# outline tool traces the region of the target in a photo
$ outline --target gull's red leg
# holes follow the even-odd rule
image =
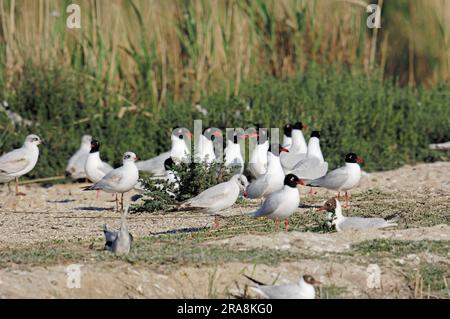
[[[289,227],[289,221],[286,217],[285,222],[285,227],[286,233],[288,231]]]
[[[346,190],[345,195],[346,206],[344,207],[349,208],[350,206],[349,205],[348,198],[348,194]]]
[[[338,199],[340,202],[340,192],[338,192]]]

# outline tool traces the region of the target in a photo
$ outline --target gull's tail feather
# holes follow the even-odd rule
[[[244,274],[242,275],[251,281],[259,285],[263,286],[267,285],[251,277]]]

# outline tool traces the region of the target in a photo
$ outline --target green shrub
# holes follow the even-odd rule
[[[3,132],[0,136],[0,149],[2,153],[21,145],[25,136],[32,131],[40,135],[50,143],[41,148],[41,156],[36,167],[28,176],[33,178],[63,174],[68,158],[78,149],[82,134],[89,133],[102,142],[102,159],[119,166],[123,152],[130,150],[146,159],[169,149],[171,127],[182,126],[192,129],[194,119],[203,119],[203,127],[213,126],[222,128],[231,127],[249,128],[257,121],[267,127],[283,127],[284,123],[301,120],[310,126],[305,132],[306,138],[312,130],[321,130],[323,152],[331,168],[342,164],[344,155],[352,150],[365,159],[364,169],[368,171],[392,169],[401,165],[425,160],[447,153],[428,150],[428,144],[450,140],[450,95],[448,86],[440,86],[432,89],[399,87],[394,81],[382,80],[375,76],[370,79],[361,74],[314,67],[290,80],[263,79],[257,83],[244,83],[238,96],[228,96],[224,93],[217,93],[203,99],[199,103],[209,112],[205,117],[188,101],[174,103],[170,102],[164,107],[156,108],[151,100],[141,102],[136,110],[127,112],[119,118],[120,108],[130,106],[129,102],[109,91],[102,84],[54,69],[43,69],[29,66],[7,95],[0,99],[6,99],[14,111],[40,125],[28,128],[12,126],[4,114],[0,111],[0,126]],[[3,87],[0,92],[7,92]]]
[[[171,183],[165,180],[148,177],[141,178],[140,181],[146,191],[142,203],[133,207],[131,211],[138,212],[145,212],[166,211],[172,209],[177,204],[196,196],[205,190],[219,183],[227,181],[231,178],[231,171],[222,163],[215,162],[210,164],[198,163],[192,161],[187,163],[174,164],[171,169],[176,177],[177,183]]]

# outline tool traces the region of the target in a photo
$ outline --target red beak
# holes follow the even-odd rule
[[[362,164],[360,163],[364,163],[364,162],[363,158],[359,157],[357,157],[357,163]]]
[[[218,137],[222,136],[222,133],[219,131],[215,131],[211,134],[214,136]]]
[[[305,186],[305,183],[301,180],[297,182],[298,185]]]
[[[289,150],[285,148],[280,147],[279,149],[279,153],[284,152],[289,152]]]
[[[321,207],[316,210],[317,212],[321,211],[325,211],[326,209],[326,207],[324,206],[322,207]]]
[[[140,160],[140,157],[136,156],[135,159],[135,161]]]
[[[246,135],[247,138],[253,137],[257,137],[260,135],[257,133],[251,133]]]
[[[306,129],[308,128],[308,125],[307,124],[303,124],[303,128]]]
[[[186,134],[189,139],[192,139],[192,135],[193,136],[191,132],[188,131],[187,134]]]

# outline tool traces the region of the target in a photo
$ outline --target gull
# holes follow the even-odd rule
[[[238,139],[245,139],[245,136],[239,136],[235,131],[231,137],[232,138],[228,138],[226,142],[225,155],[225,167],[231,167],[234,173],[242,174],[244,169],[244,161],[241,150],[241,146],[239,143]]]
[[[330,198],[320,209],[319,207],[318,211],[325,211],[329,212],[328,218],[329,224],[334,225],[337,231],[339,232],[347,230],[359,230],[374,229],[378,229],[397,226],[397,224],[392,220],[386,220],[382,218],[374,218],[352,217],[347,217],[342,214],[342,210],[340,202],[335,198]]]
[[[302,160],[291,170],[285,171],[285,173],[292,173],[299,177],[302,181],[309,180],[313,180],[319,178],[323,176],[327,173],[328,167],[328,163],[324,161],[320,146],[320,133],[317,131],[313,131],[309,140],[307,149],[306,158]]]
[[[68,164],[66,168],[66,176],[69,176],[75,180],[85,178],[87,177],[85,170],[86,162],[91,149],[92,136],[88,135],[84,135],[81,140],[81,144],[79,149],[77,151],[69,160]]]
[[[301,122],[296,122],[292,128],[292,144],[289,149],[289,153],[282,154],[280,157],[283,167],[288,170],[292,170],[297,163],[301,160],[306,157],[307,150],[307,146],[302,130],[307,127]]]
[[[284,131],[283,140],[282,144],[283,148],[289,149],[291,147],[292,143],[292,125],[289,123],[284,126]]]
[[[95,183],[99,181],[108,173],[113,170],[113,167],[107,163],[102,161],[99,154],[100,147],[100,143],[96,140],[92,140],[91,143],[90,151],[87,158],[85,165],[85,171],[88,178],[91,182]]]
[[[102,178],[102,179],[91,186],[84,187],[84,190],[102,190],[111,193],[121,193],[121,210],[123,210],[123,194],[133,189],[138,181],[139,177],[139,173],[137,168],[135,164],[137,157],[134,152],[125,152],[123,156],[123,165],[111,171]]]
[[[252,182],[250,184],[247,188],[247,197],[252,199],[264,197],[270,194],[283,188],[284,174],[282,166],[281,166],[279,154],[283,152],[290,152],[276,144],[272,144],[269,148],[266,155],[267,159],[267,169],[265,173]]]
[[[359,164],[364,161],[354,153],[348,153],[345,158],[345,165],[330,172],[326,175],[318,179],[313,180],[305,184],[308,186],[328,188],[327,189],[338,191],[338,198],[340,201],[340,192],[345,190],[345,195],[346,207],[349,208],[348,199],[348,191],[359,185],[361,177],[361,170]]]
[[[200,210],[210,214],[215,214],[215,219],[214,223],[216,228],[218,227],[218,219],[217,212],[230,208],[236,201],[242,189],[246,186],[247,180],[244,175],[235,174],[229,181],[218,184],[207,189],[196,196],[184,202],[178,206],[178,210]]]
[[[11,110],[7,101],[3,101],[0,105],[0,110],[2,110],[7,116],[10,121],[13,125],[14,126],[16,126],[16,124],[20,126],[24,126],[28,127],[33,125],[34,124],[32,121],[25,119],[19,114]],[[39,126],[39,123],[36,123],[35,126]]]
[[[257,138],[256,144],[251,153],[250,154],[250,158],[248,166],[250,172],[256,179],[261,175],[265,174],[267,170],[267,152],[269,148],[269,142],[267,136],[267,129],[261,128],[257,124],[257,131],[254,133],[248,134],[245,136],[249,138],[253,137]]]
[[[297,189],[297,185],[303,185],[303,182],[296,176],[292,174],[288,174],[284,179],[284,185],[282,189],[270,194],[256,212],[252,213],[252,217],[266,217],[274,220],[277,225],[280,219],[285,219],[285,228],[287,232],[289,223],[288,219],[298,208],[300,201],[299,193]]]
[[[105,249],[113,253],[118,255],[123,254],[129,254],[133,240],[133,237],[131,233],[129,233],[128,227],[127,220],[126,220],[129,208],[129,204],[124,211],[121,218],[121,223],[119,231],[114,231],[108,230],[107,225],[104,223],[103,230],[106,242],[105,245]]]
[[[267,285],[248,276],[243,275],[258,286],[254,287],[250,287],[255,291],[267,299],[315,299],[315,290],[314,285],[318,285],[322,284],[320,281],[316,280],[310,275],[303,275],[298,282],[289,284],[279,285]]]
[[[216,139],[214,138],[221,136],[221,132],[217,130],[213,130],[212,128],[207,128],[209,129],[204,129],[202,133],[199,138],[196,149],[195,158],[198,162],[210,164],[216,160],[213,141]]]
[[[136,165],[140,171],[148,172],[155,176],[165,176],[165,171],[164,164],[165,160],[172,156],[177,162],[185,161],[190,153],[189,149],[186,144],[184,138],[191,139],[191,133],[185,129],[181,128],[173,128],[171,135],[171,149],[153,158],[143,161],[136,162]]]
[[[25,195],[25,194],[18,191],[18,179],[32,170],[35,166],[38,160],[39,154],[39,150],[38,145],[43,143],[39,136],[32,134],[26,137],[22,147],[5,154],[0,157],[0,182],[4,183],[15,179],[15,188],[16,196]]]

